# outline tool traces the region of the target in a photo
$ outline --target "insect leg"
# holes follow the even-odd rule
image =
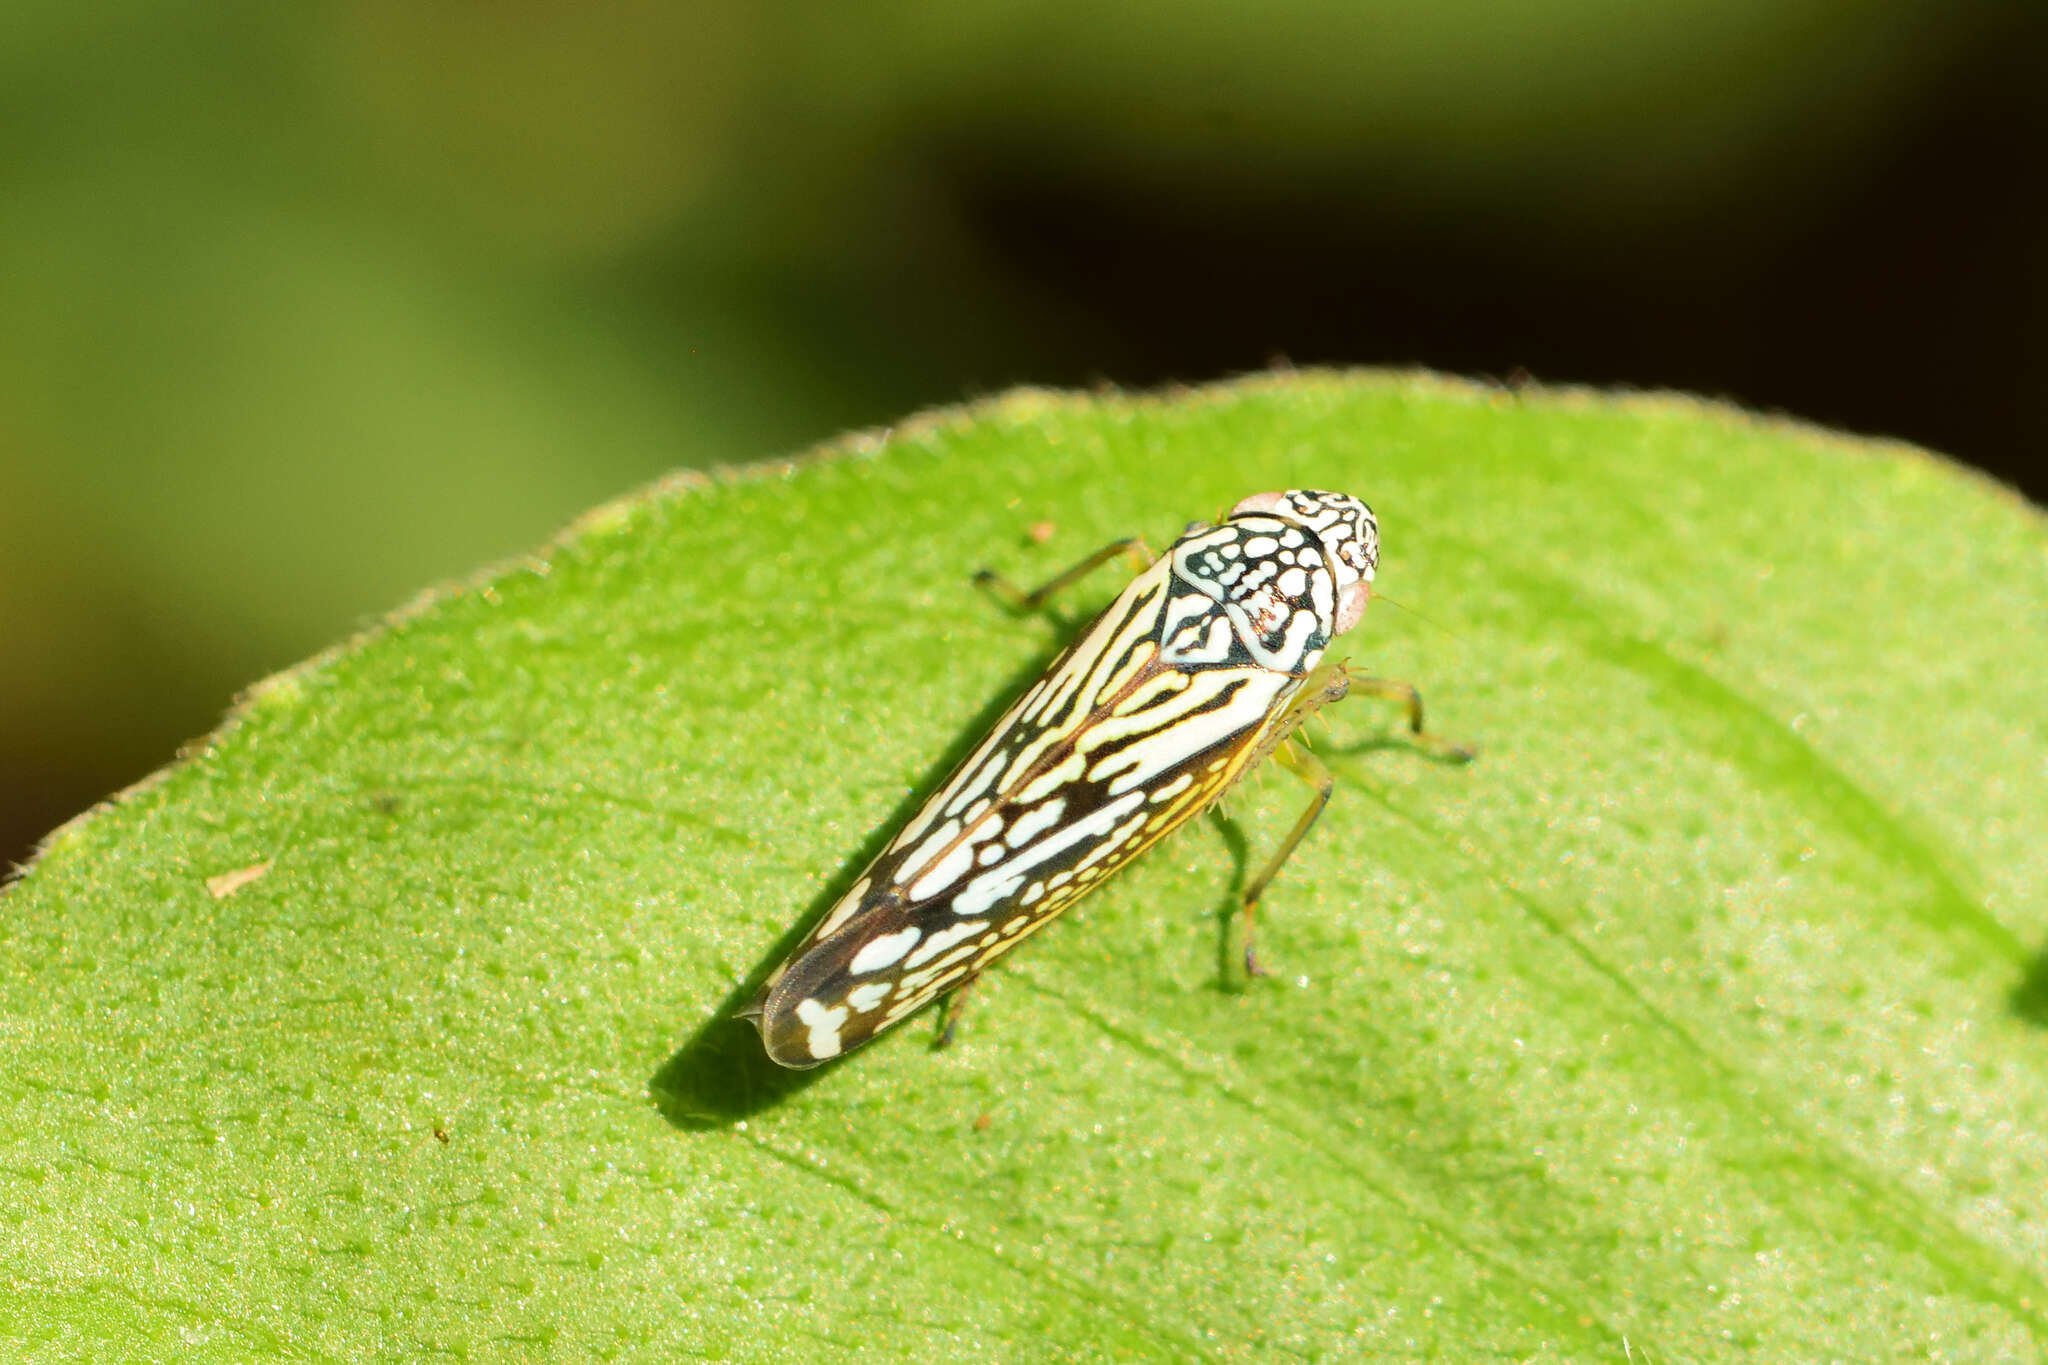
[[[1248,884],[1241,898],[1244,921],[1244,959],[1248,976],[1266,975],[1255,957],[1253,932],[1257,900],[1327,805],[1334,787],[1334,776],[1307,748],[1301,737],[1291,738],[1303,721],[1323,707],[1360,693],[1402,701],[1407,711],[1412,745],[1443,760],[1464,763],[1475,757],[1473,749],[1430,734],[1424,727],[1423,700],[1417,688],[1406,682],[1358,676],[1339,662],[1323,664],[1309,679],[1252,760],[1253,765],[1270,753],[1282,766],[1315,788],[1315,796],[1279,847]]]
[[[1430,733],[1425,729],[1423,700],[1417,688],[1411,683],[1387,679],[1352,676],[1350,680],[1353,695],[1365,694],[1388,698],[1403,703],[1408,717],[1411,744],[1434,757],[1448,761],[1461,763],[1471,761],[1476,755],[1476,749]]]
[[[970,991],[980,978],[980,971],[976,970],[947,993],[940,1006],[938,1032],[932,1044],[932,1051],[942,1050],[952,1043],[960,1020],[964,1015]]]
[[[1265,889],[1326,807],[1332,795],[1335,779],[1323,764],[1298,743],[1284,740],[1273,753],[1279,764],[1315,788],[1314,796],[1278,848],[1248,884],[1242,896],[1244,959],[1247,974],[1254,977],[1267,975],[1256,958],[1254,946],[1254,922],[1257,902]]]
[[[1078,581],[1096,568],[1121,555],[1127,557],[1136,569],[1142,570],[1151,566],[1156,557],[1141,539],[1133,537],[1113,542],[1088,556],[1032,591],[1026,592],[992,569],[980,568],[974,576],[976,582],[992,591],[1015,609],[1022,611],[1035,610],[1056,594]]]

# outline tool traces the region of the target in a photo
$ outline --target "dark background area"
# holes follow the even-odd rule
[[[2043,499],[2048,345],[2048,11],[2033,5],[1903,3],[1481,4],[878,5],[798,15],[751,4],[510,7],[386,0],[291,8],[27,0],[0,20],[0,809],[0,862],[209,729],[237,689],[339,638],[428,584],[533,544],[584,508],[677,466],[753,459],[1010,385],[1199,382],[1277,363],[1405,365],[1553,382],[1690,390],[1946,452]]]

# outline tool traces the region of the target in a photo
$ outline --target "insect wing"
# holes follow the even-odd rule
[[[1207,805],[1283,737],[1301,713],[1291,705],[1331,639],[1357,622],[1377,563],[1377,525],[1362,501],[1343,495],[1297,490],[1245,498],[1220,526],[1193,525],[1166,557],[1138,576],[1009,712],[904,828],[768,983],[754,1008],[769,1056],[787,1067],[813,1066],[859,1044],[963,980],[1050,920],[1063,907]]]
[[[1161,661],[1161,636],[1191,609],[1170,599],[1172,565],[1165,559],[1139,576],[1009,711],[827,915],[763,992],[759,1022],[768,1053],[784,1066],[812,1066],[859,1044],[968,977],[1043,925],[1072,901],[1207,805],[1234,779],[1299,679],[1252,665],[1190,669]]]

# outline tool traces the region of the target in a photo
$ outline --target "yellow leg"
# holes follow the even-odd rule
[[[1378,678],[1351,676],[1349,680],[1353,695],[1366,694],[1401,701],[1408,715],[1411,745],[1435,757],[1458,763],[1470,762],[1476,755],[1476,749],[1471,746],[1450,741],[1429,732],[1425,729],[1423,700],[1417,688],[1412,683]]]
[[[1255,956],[1254,925],[1257,902],[1284,863],[1317,820],[1330,800],[1335,780],[1327,768],[1303,747],[1290,740],[1279,744],[1274,755],[1281,766],[1307,782],[1315,790],[1311,801],[1274,853],[1251,880],[1242,895],[1244,961],[1247,974],[1254,977],[1267,975]]]
[[[993,592],[1014,608],[1021,611],[1035,610],[1056,594],[1077,582],[1098,567],[1119,556],[1125,556],[1139,572],[1151,566],[1157,558],[1140,538],[1126,538],[1112,543],[1093,553],[1032,591],[1025,592],[993,570],[984,567],[976,572],[975,581]]]
[[[1254,764],[1269,754],[1283,767],[1314,788],[1314,797],[1280,845],[1247,885],[1241,899],[1244,924],[1244,961],[1248,976],[1265,976],[1254,951],[1255,911],[1259,898],[1326,807],[1334,790],[1334,777],[1294,733],[1303,721],[1323,707],[1353,695],[1365,694],[1399,700],[1406,707],[1412,746],[1439,759],[1463,764],[1476,756],[1472,747],[1441,739],[1425,730],[1423,700],[1418,690],[1410,683],[1356,676],[1342,663],[1324,664],[1310,677],[1267,743],[1271,747],[1253,756]]]

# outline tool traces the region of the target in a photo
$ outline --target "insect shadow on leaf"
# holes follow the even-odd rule
[[[2048,949],[2043,949],[2031,961],[2023,977],[2010,993],[2009,1006],[2015,1015],[2035,1026],[2048,1028]]]
[[[1020,668],[989,704],[976,714],[889,813],[845,860],[829,883],[812,899],[801,918],[762,956],[739,986],[723,998],[710,1017],[649,1079],[649,1094],[665,1118],[679,1128],[695,1130],[725,1128],[780,1103],[837,1069],[838,1059],[808,1070],[792,1070],[776,1064],[764,1053],[756,1027],[738,1013],[755,998],[775,970],[851,887],[893,836],[1045,670],[1074,628],[1061,622],[1057,640]]]

